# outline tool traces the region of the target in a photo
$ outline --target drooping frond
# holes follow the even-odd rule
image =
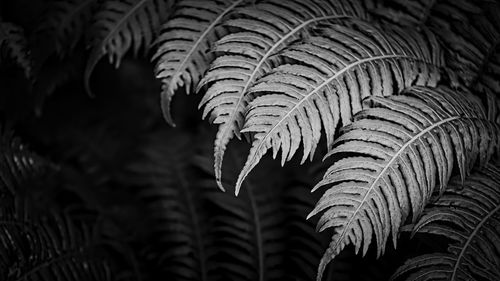
[[[322,213],[318,226],[319,231],[332,227],[334,231],[329,247],[325,253],[319,267],[318,281],[326,266],[347,244],[354,244],[357,253],[361,248],[364,256],[375,235],[378,256],[382,254],[390,234],[395,246],[399,229],[411,213],[414,220],[422,211],[434,191],[442,192],[447,185],[454,166],[458,166],[462,180],[476,163],[485,164],[495,151],[499,153],[500,127],[488,120],[479,100],[469,93],[455,92],[445,88],[412,87],[399,96],[383,97],[369,97],[366,104],[372,104],[370,108],[362,111],[355,116],[353,123],[344,127],[341,135],[337,140],[334,148],[327,156],[340,158],[325,173],[323,180],[319,182],[313,190],[330,185],[309,217]]]
[[[46,215],[42,215],[34,211],[23,197],[32,181],[40,178],[42,168],[48,164],[25,148],[7,127],[0,126],[0,279],[9,281],[22,280],[47,281],[79,281],[83,280],[96,281],[112,280],[108,266],[105,262],[94,253],[95,245],[89,228],[74,222],[64,213],[53,212]]]
[[[288,235],[293,235],[286,232],[286,218],[279,189],[274,187],[268,177],[261,177],[257,184],[250,179],[246,184],[244,193],[239,198],[227,193],[220,192],[216,187],[212,179],[206,184],[213,189],[209,194],[209,199],[216,207],[213,217],[212,230],[215,237],[217,237],[216,246],[220,251],[217,262],[223,280],[248,281],[286,280],[285,261],[287,247],[285,242]],[[213,169],[209,160],[201,168],[212,175]],[[239,162],[234,154],[232,161],[228,162],[236,166]]]
[[[89,79],[94,67],[103,56],[107,55],[111,63],[118,67],[123,56],[132,48],[134,54],[138,54],[141,50],[148,51],[154,39],[161,24],[171,12],[174,0],[106,0],[99,8],[95,16],[93,25],[90,32],[90,43],[91,51],[84,75],[86,90],[90,93]]]
[[[19,138],[15,137],[12,130],[10,130],[8,126],[0,124],[0,151],[1,155],[0,160],[0,197],[9,197],[11,198],[19,193],[21,187],[26,182],[41,174],[46,164],[41,158],[26,148]],[[1,203],[0,208],[2,208]]]
[[[190,169],[194,145],[191,138],[187,134],[174,133],[173,135],[161,134],[155,135],[144,147],[143,160],[134,163],[131,169],[135,183],[141,188],[140,193],[147,205],[153,225],[151,241],[158,247],[151,252],[158,256],[154,259],[160,263],[162,273],[174,280],[215,280],[212,260],[215,253],[211,236],[208,232],[209,226],[209,218],[203,204],[204,197],[204,190],[193,179],[194,175]]]
[[[282,163],[291,159],[295,154],[301,144],[303,145],[303,163],[308,157],[312,158],[321,136],[321,129],[325,130],[328,148],[332,145],[336,129],[339,124],[348,124],[354,114],[361,110],[363,98],[370,96],[386,96],[394,94],[411,85],[435,85],[440,78],[438,66],[442,66],[441,52],[433,36],[426,32],[419,34],[408,30],[392,29],[385,32],[369,23],[353,20],[344,25],[338,24],[328,25],[316,31],[322,35],[312,37],[306,43],[291,46],[280,54],[295,63],[282,65],[276,68],[270,74],[260,78],[248,92],[263,93],[249,104],[244,127],[242,132],[254,133],[254,140],[248,158],[236,184],[237,192],[243,180],[268,150],[272,147],[274,156],[282,149]]]
[[[156,77],[162,81],[161,105],[164,116],[169,124],[174,125],[170,110],[171,101],[177,89],[184,86],[188,94],[198,82],[212,60],[214,55],[210,50],[212,44],[226,32],[220,25],[224,18],[240,5],[251,0],[182,0],[177,4],[175,13],[161,29],[160,36],[156,40],[158,48],[152,59],[156,61]]]
[[[396,24],[414,27],[419,26],[425,26],[432,30],[436,36],[444,42],[445,57],[448,65],[465,85],[475,88],[475,84],[484,77],[488,86],[494,85],[498,88],[498,84],[485,73],[496,68],[489,66],[494,63],[500,44],[500,4],[494,1],[446,0],[432,0],[418,1],[390,0],[384,2],[385,6],[374,11],[379,16]]]
[[[32,79],[32,61],[28,47],[28,44],[26,39],[22,28],[18,26],[11,23],[7,22],[0,21],[0,60],[5,58],[9,58],[15,61],[16,64],[23,69],[25,75],[27,79]]]
[[[393,274],[393,279],[405,278],[412,281],[437,280],[500,280],[500,274],[500,216],[500,170],[498,166],[488,165],[485,168],[479,169],[468,178],[463,185],[457,177],[453,182],[450,187],[439,200],[428,207],[414,228],[414,233],[426,233],[444,236],[452,240],[447,252],[427,254],[409,260]]]
[[[49,3],[49,7],[47,13],[44,17],[38,31],[44,34],[48,34],[50,39],[45,38],[45,40],[52,40],[55,50],[60,57],[63,57],[72,52],[85,33],[90,24],[93,9],[96,8],[97,0],[54,0]]]
[[[478,11],[477,7],[473,5],[467,0],[452,1],[446,0],[421,0],[408,2],[404,0],[386,0],[381,2],[383,4],[370,12],[374,14],[399,25],[417,27],[417,28],[425,25],[434,19],[435,13],[446,13],[449,11],[458,11],[467,10],[471,12],[476,12]]]
[[[223,189],[221,182],[221,170],[223,158],[228,142],[235,136],[240,138],[240,131],[243,127],[245,111],[249,102],[254,97],[248,91],[256,80],[276,65],[280,57],[274,56],[285,47],[303,36],[307,36],[307,32],[318,23],[330,20],[343,20],[351,18],[366,18],[365,9],[362,1],[298,0],[288,1],[273,0],[240,9],[234,15],[234,19],[226,21],[225,25],[240,31],[229,34],[218,41],[214,48],[215,53],[222,54],[215,60],[201,82],[199,87],[210,85],[201,102],[200,106],[204,106],[203,118],[210,114],[212,123],[220,125],[215,141],[214,155],[215,161],[215,175],[220,188]]]
[[[54,213],[50,216],[42,217],[36,216],[30,212],[25,203],[20,203],[8,208],[0,208],[0,277],[4,280],[10,281],[23,280],[46,281],[79,281],[83,280],[96,281],[102,281],[113,280],[108,265],[101,259],[96,257],[94,252],[95,246],[92,241],[90,229],[84,226],[80,226],[74,223],[65,215]]]
[[[287,235],[285,261],[288,266],[286,271],[288,276],[286,280],[309,281],[315,276],[317,267],[324,249],[328,241],[328,237],[323,237],[315,232],[314,222],[310,220],[305,220],[306,216],[313,209],[317,199],[310,192],[309,185],[305,183],[297,183],[295,184],[286,186],[283,192],[284,207],[286,214],[286,231]],[[338,271],[334,270],[333,273],[336,278]]]

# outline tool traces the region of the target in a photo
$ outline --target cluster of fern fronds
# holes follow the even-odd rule
[[[365,255],[371,251],[379,258],[385,253],[389,239],[395,249],[402,233],[440,235],[450,239],[449,247],[408,260],[392,277],[413,280],[495,280],[500,278],[499,166],[500,148],[500,2],[492,0],[384,0],[43,0],[39,22],[17,24],[2,14],[0,28],[3,69],[22,69],[28,86],[37,115],[43,116],[48,107],[41,101],[60,86],[82,81],[82,89],[98,99],[107,92],[125,91],[112,83],[102,57],[118,69],[130,56],[148,59],[161,88],[159,107],[146,96],[137,97],[136,112],[103,110],[112,115],[132,115],[136,118],[118,117],[109,123],[87,124],[108,137],[113,128],[122,130],[116,137],[132,138],[122,143],[110,141],[107,148],[89,148],[95,140],[74,128],[74,133],[89,140],[86,150],[64,148],[60,161],[71,166],[79,160],[77,171],[60,173],[64,175],[92,174],[93,186],[123,185],[136,190],[151,217],[152,231],[142,233],[153,245],[149,248],[129,241],[107,228],[104,237],[112,241],[111,253],[125,247],[115,245],[124,242],[131,247],[119,265],[133,264],[135,277],[146,266],[135,257],[160,269],[159,273],[181,280],[253,280],[328,279],[327,265],[349,246]],[[197,109],[217,127],[212,156],[192,150],[212,135],[207,131],[197,131],[198,142],[182,133],[189,124],[197,124]],[[96,193],[76,186],[71,191],[107,221],[120,217],[95,200]],[[312,221],[319,232],[327,231],[330,239],[322,258],[316,263],[317,248],[323,246],[320,238],[310,233]],[[273,158],[280,156],[283,169],[258,166],[271,149]],[[158,129],[158,108],[168,124],[175,126],[174,119],[182,120],[179,131]],[[229,144],[235,137],[251,143],[245,158],[240,161],[243,148],[231,150]],[[197,93],[197,101],[172,102],[178,92]],[[126,83],[141,79],[131,74],[137,66],[122,66]],[[49,147],[67,140],[39,137],[37,141]],[[11,112],[7,97],[0,108],[17,119],[25,118]],[[113,101],[118,109],[128,95],[118,94]],[[318,162],[316,168],[299,167],[309,159]],[[228,188],[242,199],[224,193]],[[34,132],[31,126],[21,125],[28,132]],[[128,122],[142,129],[134,132]],[[247,179],[256,169],[253,181]],[[301,189],[313,190],[314,196]]]

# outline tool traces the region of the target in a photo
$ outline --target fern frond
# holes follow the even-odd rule
[[[28,48],[28,44],[22,28],[14,24],[8,22],[4,22],[0,21],[0,44],[1,58],[9,58],[13,59],[18,66],[22,68],[27,79],[31,80],[33,78],[32,73],[32,68],[33,64],[29,49]]]
[[[435,253],[423,255],[409,260],[393,274],[393,279],[404,277],[408,280],[416,281],[431,280],[500,280],[500,234],[498,230],[500,226],[500,168],[491,164],[474,172],[463,184],[457,177],[451,184],[449,188],[439,200],[428,207],[419,221],[414,227],[414,233],[426,233],[444,236],[452,240],[451,244],[446,253]]]
[[[143,160],[136,162],[131,169],[136,182],[141,188],[140,194],[147,204],[154,224],[152,232],[155,243],[159,249],[153,249],[153,253],[158,255],[157,259],[166,275],[176,280],[215,280],[212,261],[216,252],[209,232],[209,218],[204,207],[204,190],[192,180],[193,176],[190,166],[194,150],[194,144],[191,137],[186,134],[174,133],[173,135],[161,134],[156,135],[148,142],[143,153]],[[166,138],[173,141],[165,142]]]
[[[366,18],[365,8],[361,1],[297,0],[284,2],[279,0],[271,0],[259,4],[254,7],[246,7],[234,13],[234,19],[226,21],[225,25],[240,31],[228,35],[217,41],[214,49],[215,53],[224,54],[214,61],[200,83],[199,88],[206,85],[210,85],[199,106],[204,106],[203,118],[210,114],[212,123],[220,125],[215,141],[214,155],[215,161],[215,174],[219,187],[223,189],[221,182],[221,170],[224,153],[229,142],[234,136],[240,138],[240,131],[243,127],[245,111],[249,102],[254,97],[248,91],[255,81],[276,65],[279,59],[276,55],[285,47],[304,36],[311,28],[320,22],[329,20],[355,18]]]
[[[277,188],[271,188],[270,181],[256,183],[250,180],[246,184],[245,193],[239,197],[235,197],[230,194],[220,192],[216,188],[212,179],[206,185],[215,189],[208,194],[208,198],[217,208],[213,218],[212,232],[217,239],[216,246],[221,251],[218,262],[222,276],[222,280],[252,281],[277,280],[286,280],[285,264],[286,242],[287,234],[285,230],[286,224],[286,218],[282,203],[280,193]],[[207,172],[214,172],[210,164],[203,167]],[[234,162],[229,162],[235,165],[239,162],[235,156]]]
[[[390,235],[395,247],[399,229],[411,213],[414,220],[422,211],[435,189],[442,193],[447,185],[455,164],[459,167],[460,175],[463,180],[476,162],[483,166],[495,152],[499,153],[500,127],[488,120],[479,100],[469,93],[455,92],[446,88],[436,88],[414,87],[407,90],[400,96],[368,98],[367,103],[372,103],[372,107],[362,111],[355,116],[354,122],[342,128],[342,134],[337,140],[334,148],[327,156],[340,157],[326,172],[323,179],[314,187],[313,191],[325,185],[332,185],[324,194],[309,217],[322,213],[318,226],[319,231],[329,228],[334,228],[334,234],[319,266],[318,281],[327,265],[346,245],[353,243],[358,253],[361,248],[364,256],[375,235],[378,256],[384,253],[385,246]]]
[[[44,217],[37,217],[30,213],[26,204],[21,203],[9,208],[1,208],[0,213],[0,277],[4,280],[10,281],[25,280],[54,281],[78,281],[82,280],[99,281],[112,280],[110,270],[107,264],[101,258],[95,258],[93,250],[95,246],[92,243],[90,230],[84,226],[78,226],[65,215],[54,213],[50,216]]]
[[[297,63],[281,65],[259,80],[248,92],[263,93],[249,104],[243,132],[254,134],[254,140],[248,158],[236,184],[238,192],[243,180],[268,150],[272,147],[274,156],[282,149],[282,165],[294,156],[301,143],[303,144],[303,163],[308,157],[312,158],[321,136],[321,129],[325,130],[328,148],[332,146],[335,131],[340,122],[345,125],[351,121],[352,115],[361,110],[363,98],[370,96],[387,96],[413,85],[435,85],[440,78],[438,66],[442,66],[442,57],[437,43],[431,34],[424,32],[423,35],[400,29],[389,30],[385,32],[368,23],[352,19],[347,25],[334,24],[317,31],[323,35],[311,37],[307,43],[291,46],[283,51],[281,55]]]
[[[188,94],[197,84],[201,76],[207,69],[214,56],[210,49],[212,43],[226,33],[220,25],[227,15],[249,0],[182,0],[176,6],[176,12],[161,29],[159,37],[156,41],[159,47],[152,59],[157,61],[155,69],[156,77],[162,80],[161,104],[164,117],[169,124],[174,125],[170,110],[171,101],[177,89],[184,86]]]
[[[313,208],[317,199],[314,195],[310,193],[309,185],[305,183],[298,183],[290,186],[286,186],[282,195],[284,202],[284,210],[286,214],[286,231],[287,235],[285,261],[289,269],[287,271],[288,280],[297,280],[310,281],[315,274],[317,266],[321,258],[324,247],[326,247],[328,240],[327,236],[322,237],[316,233],[314,228],[315,222],[304,219]]]
[[[95,247],[95,241],[91,237],[91,230],[84,225],[75,224],[66,214],[53,212],[46,216],[39,214],[32,210],[23,196],[27,193],[30,180],[39,179],[41,169],[48,164],[25,148],[7,127],[1,126],[0,131],[0,150],[2,154],[0,160],[0,279],[10,281],[18,280],[63,281],[98,280],[111,280],[110,271],[107,264],[94,253]]]
[[[445,47],[445,57],[448,65],[465,85],[472,87],[489,70],[493,70],[488,65],[493,62],[499,49],[500,41],[500,9],[499,4],[492,1],[446,0],[435,1],[431,0],[410,2],[401,0],[390,0],[384,2],[385,6],[374,11],[378,15],[397,24],[407,26],[426,26],[433,31],[436,36],[444,42]]]
[[[88,93],[91,93],[89,82],[91,73],[98,62],[103,56],[107,55],[111,64],[113,64],[118,67],[124,54],[131,49],[136,56],[141,50],[148,51],[153,41],[162,22],[166,20],[171,11],[174,0],[106,0],[99,8],[95,16],[93,25],[90,32],[90,43],[91,51],[84,75],[85,86]]]
[[[0,197],[10,196],[11,197],[19,194],[22,186],[27,182],[41,174],[47,165],[40,157],[31,151],[21,142],[19,138],[15,136],[12,130],[7,125],[0,124],[0,151],[1,155],[0,162]]]
[[[45,34],[49,34],[50,38],[53,42],[56,52],[61,58],[66,56],[72,52],[85,33],[90,24],[93,9],[97,6],[97,0],[54,0],[49,3],[49,8],[38,30],[38,32]]]

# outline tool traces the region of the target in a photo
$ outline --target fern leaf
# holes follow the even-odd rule
[[[227,193],[218,192],[216,189],[209,193],[208,198],[218,209],[213,216],[213,225],[212,229],[215,237],[218,237],[216,244],[221,253],[218,262],[221,268],[222,280],[260,281],[269,280],[286,280],[285,264],[286,242],[286,218],[283,208],[281,193],[275,188],[271,188],[273,180],[264,182],[250,181],[246,183],[245,193],[240,197],[235,197]],[[202,168],[211,174],[213,172],[210,163]],[[236,166],[239,161],[234,154],[232,161],[227,161]],[[208,187],[216,188],[212,179],[207,183]],[[268,177],[259,177],[263,179]]]
[[[379,16],[396,24],[407,26],[428,26],[445,45],[445,56],[447,64],[466,86],[472,86],[490,69],[488,66],[498,52],[500,39],[500,31],[499,4],[492,1],[446,0],[415,1],[411,2],[399,0],[384,1],[384,6],[373,11]]]
[[[41,174],[47,165],[47,163],[38,156],[32,152],[21,142],[19,138],[15,137],[13,131],[8,126],[0,124],[0,151],[2,154],[0,160],[0,197],[12,197],[18,195],[22,186],[27,182]]]
[[[18,203],[11,209],[1,208],[0,213],[0,277],[4,280],[14,281],[21,280],[60,281],[78,281],[82,280],[97,281],[103,281],[112,280],[108,264],[94,255],[95,244],[90,239],[91,235],[90,230],[84,226],[78,226],[65,215],[53,213],[49,216],[40,217],[34,216],[25,203]]]
[[[53,42],[56,52],[61,58],[66,56],[73,51],[77,44],[80,40],[90,24],[93,9],[96,8],[97,0],[53,0],[50,4],[47,14],[44,17],[43,21],[37,30],[43,34],[49,34]]]
[[[237,193],[243,180],[268,150],[272,147],[274,156],[282,149],[282,164],[291,159],[303,143],[303,163],[308,156],[312,158],[324,127],[329,149],[332,144],[335,131],[339,123],[348,124],[354,114],[362,109],[361,100],[368,96],[387,96],[398,92],[404,88],[413,85],[435,85],[440,78],[438,67],[442,65],[441,55],[434,37],[427,33],[423,36],[414,32],[395,29],[388,32],[384,32],[365,22],[354,20],[346,25],[335,24],[321,29],[322,36],[311,37],[307,43],[292,46],[283,51],[281,55],[297,63],[279,66],[269,74],[260,79],[248,92],[253,93],[264,93],[249,104],[243,132],[254,134],[254,140],[248,158],[236,184]]]
[[[192,158],[194,145],[191,137],[185,134],[157,134],[149,141],[143,153],[144,160],[134,163],[130,170],[134,175],[134,180],[141,188],[140,195],[148,205],[153,224],[152,236],[158,249],[153,249],[152,253],[158,255],[157,259],[166,275],[171,277],[175,280],[215,280],[212,261],[216,252],[208,230],[210,225],[203,203],[205,199],[204,191],[201,186],[192,181],[193,175],[189,165]],[[165,143],[165,139],[170,139],[173,141]]]
[[[249,101],[254,98],[247,92],[255,81],[277,64],[278,59],[275,55],[285,47],[302,36],[313,26],[322,21],[351,18],[366,18],[364,6],[360,2],[342,1],[323,1],[313,0],[303,1],[297,0],[284,2],[279,0],[273,0],[239,10],[235,13],[235,18],[224,23],[231,28],[235,28],[242,32],[232,33],[217,41],[213,51],[224,55],[217,58],[203,78],[199,86],[210,85],[199,106],[205,106],[203,119],[210,113],[212,122],[220,125],[215,141],[215,147],[214,151],[216,180],[220,188],[223,189],[221,182],[221,170],[224,153],[229,142],[234,136],[240,138],[240,131],[243,126],[245,110]]]
[[[459,179],[455,179],[443,196],[439,200],[428,207],[414,228],[414,233],[427,233],[444,236],[453,240],[446,253],[434,253],[420,256],[409,260],[393,274],[393,280],[405,276],[410,280],[500,280],[500,274],[500,236],[498,230],[500,226],[500,170],[498,166],[489,165],[473,173],[463,184]]]
[[[165,21],[170,12],[174,1],[172,0],[106,0],[100,7],[94,19],[94,23],[91,29],[89,37],[91,38],[90,46],[91,51],[84,75],[85,86],[88,93],[91,93],[89,82],[91,73],[98,62],[103,56],[107,55],[111,64],[118,68],[122,58],[129,49],[132,49],[134,54],[138,54],[141,49],[146,52],[152,43],[162,22]]]
[[[285,262],[288,266],[289,270],[287,270],[288,280],[297,280],[310,281],[315,274],[317,266],[321,258],[322,252],[328,241],[328,237],[319,235],[315,231],[315,222],[304,219],[313,208],[318,198],[311,194],[309,188],[310,185],[305,183],[297,183],[285,187],[286,189],[281,196],[284,197],[284,208],[287,215],[286,220],[287,227],[286,228],[287,238]]]
[[[4,57],[8,57],[14,60],[17,65],[22,68],[27,79],[32,80],[32,59],[28,48],[28,44],[26,39],[22,28],[18,26],[8,22],[4,22],[0,21],[0,49],[2,53],[1,56]]]
[[[76,223],[63,213],[52,212],[48,215],[42,215],[32,210],[23,197],[22,191],[30,180],[39,179],[41,168],[45,167],[45,162],[25,148],[7,127],[0,127],[0,150],[2,154],[0,160],[0,279],[12,281],[16,280],[65,281],[93,280],[98,281],[111,280],[110,271],[107,263],[94,255],[95,241],[91,240],[91,231],[88,227]],[[5,192],[8,188],[9,192]]]
[[[421,212],[435,189],[442,193],[447,184],[456,162],[463,180],[476,162],[484,165],[499,147],[500,127],[489,121],[479,101],[472,95],[441,88],[412,87],[400,96],[368,98],[367,103],[373,103],[373,107],[362,111],[356,115],[353,123],[344,127],[335,147],[327,156],[340,157],[326,172],[323,179],[314,187],[313,191],[325,185],[332,185],[324,194],[309,217],[322,213],[318,226],[319,231],[333,227],[334,232],[329,248],[325,253],[319,267],[318,281],[327,265],[346,245],[353,243],[358,253],[361,248],[364,256],[372,240],[372,233],[375,237],[378,255],[383,254],[388,239],[391,234],[395,247],[399,230],[410,212],[415,220]]]
[[[248,0],[184,0],[179,3],[173,16],[167,23],[162,26],[159,38],[157,40],[158,48],[152,60],[157,60],[156,67],[156,77],[162,80],[161,106],[165,118],[169,124],[174,125],[170,110],[171,101],[177,89],[184,86],[188,94],[193,85],[197,85],[201,75],[205,72],[213,58],[213,53],[209,52],[211,44],[226,32],[221,28],[220,24],[224,18],[236,8]]]

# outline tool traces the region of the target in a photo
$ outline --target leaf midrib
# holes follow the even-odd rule
[[[204,247],[203,240],[200,227],[200,219],[197,213],[193,196],[192,192],[190,189],[189,183],[184,172],[180,167],[176,166],[175,170],[181,185],[184,190],[182,193],[187,204],[193,229],[196,242],[196,247],[198,251],[199,257],[198,256],[200,268],[201,280],[208,280],[207,273],[207,268],[205,260],[205,252]]]
[[[141,0],[131,9],[121,18],[115,26],[116,27],[111,29],[111,30],[102,42],[100,50],[108,43],[108,40],[114,36],[117,31],[122,27],[123,23],[125,23],[131,15],[132,15],[148,1],[151,1],[149,0]]]
[[[473,239],[478,232],[486,222],[492,216],[499,211],[500,211],[500,205],[499,205],[494,209],[485,217],[481,221],[475,228],[474,230],[468,238],[461,251],[457,259],[453,269],[453,273],[450,279],[451,280],[455,280],[455,276],[458,270],[458,268],[460,264],[460,262],[464,255],[466,251],[466,250]]]
[[[353,17],[348,15],[333,15],[331,16],[325,16],[317,18],[310,19],[304,22],[289,32],[282,38],[273,45],[260,60],[253,70],[250,76],[242,90],[240,92],[240,96],[235,104],[235,108],[232,112],[230,117],[229,122],[232,122],[237,114],[239,114],[238,109],[246,96],[247,91],[249,87],[252,83],[256,75],[259,71],[261,67],[268,59],[281,44],[294,35],[302,29],[315,22],[326,20],[348,18]],[[222,139],[224,139],[228,132],[230,127],[226,127],[222,136]]]
[[[361,64],[368,62],[379,60],[389,59],[394,58],[403,58],[411,60],[422,61],[422,58],[413,57],[405,55],[384,55],[382,56],[372,57],[363,59],[351,64],[335,74],[335,75],[326,80],[321,84],[304,97],[280,119],[280,121],[273,126],[264,137],[260,138],[260,142],[255,151],[260,151],[262,147],[266,142],[267,138],[272,135],[272,134],[276,128],[289,118],[290,114],[295,111],[307,100],[313,95],[343,74],[353,68]],[[254,154],[250,162],[248,163],[253,163],[258,155]],[[423,61],[427,64],[429,62]]]
[[[264,272],[265,268],[264,261],[264,247],[263,243],[262,230],[259,213],[258,211],[258,207],[252,186],[248,183],[246,188],[250,203],[252,211],[252,217],[254,222],[255,228],[255,236],[257,248],[258,268],[259,281],[264,281]]]
[[[208,35],[210,31],[214,29],[217,24],[223,19],[226,14],[246,0],[238,0],[231,5],[222,12],[204,31],[196,41],[196,42],[192,47],[188,53],[187,53],[179,67],[172,76],[173,78],[171,79],[175,79],[184,69],[189,59],[197,49],[198,47],[202,42],[204,38]],[[171,90],[175,83],[169,83],[169,87]],[[160,76],[156,78],[164,78]]]
[[[341,241],[343,241],[343,238],[357,214],[358,214],[361,208],[365,203],[369,195],[370,195],[377,183],[392,165],[403,153],[409,146],[420,139],[424,135],[428,133],[434,129],[439,127],[445,124],[461,118],[460,116],[453,116],[438,122],[427,128],[423,130],[418,134],[413,137],[399,149],[397,153],[393,155],[391,159],[377,177],[372,183],[366,192],[355,211],[353,212],[351,217],[344,227],[340,235],[333,248],[336,249]]]
[[[72,10],[71,10],[69,14],[65,15],[64,20],[58,25],[56,29],[58,34],[60,34],[62,30],[64,30],[68,23],[69,23],[77,17],[75,16],[81,13],[81,12],[85,10],[86,7],[92,4],[96,1],[94,0],[83,0],[77,7]]]

